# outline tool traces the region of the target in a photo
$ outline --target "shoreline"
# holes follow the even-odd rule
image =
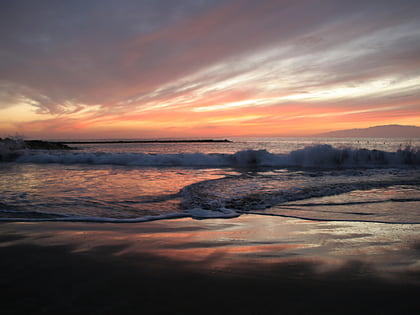
[[[355,314],[361,312],[410,314],[415,313],[420,282],[420,235],[418,226],[400,226],[396,229],[379,223],[317,222],[286,218],[260,217],[248,215],[228,220],[221,219],[193,220],[189,218],[128,224],[104,223],[49,222],[23,223],[2,222],[0,233],[1,274],[0,284],[7,289],[3,296],[2,308],[5,314],[28,313],[68,313],[107,314],[163,313],[206,314],[339,313]]]

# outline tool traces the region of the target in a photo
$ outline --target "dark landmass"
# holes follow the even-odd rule
[[[63,143],[57,142],[53,142],[38,140],[24,140],[20,139],[4,138],[5,139],[0,138],[0,145],[8,151],[16,151],[24,149],[55,150],[69,150],[75,149]]]
[[[314,136],[319,137],[356,137],[376,137],[381,138],[385,137],[387,138],[391,137],[392,138],[420,138],[420,127],[414,126],[392,125],[387,125],[383,126],[376,126],[367,128],[357,129],[350,129],[334,131],[318,134]]]
[[[56,143],[65,144],[119,144],[140,143],[222,143],[227,142],[225,143],[233,142],[231,141],[226,139],[222,140],[206,139],[201,139],[203,140],[114,140],[92,141],[61,141]],[[51,142],[54,143],[56,142]]]
[[[0,162],[5,161],[12,161],[19,157],[25,149],[38,150],[71,150],[75,149],[65,144],[53,142],[44,141],[40,140],[29,140],[6,138],[0,138]]]
[[[24,142],[25,146],[29,149],[53,150],[67,150],[74,149],[69,146],[63,143],[59,142],[53,142],[38,140],[24,140]]]

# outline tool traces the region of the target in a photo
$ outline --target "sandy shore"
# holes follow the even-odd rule
[[[247,215],[228,220],[216,219],[199,221],[189,219],[167,220],[135,224],[108,224],[51,222],[33,223],[0,223],[0,284],[4,291],[1,295],[2,314],[59,314],[68,313],[91,314],[269,314],[335,313],[414,314],[419,309],[418,294],[420,287],[420,225],[393,225],[372,223],[316,222],[284,218]]]

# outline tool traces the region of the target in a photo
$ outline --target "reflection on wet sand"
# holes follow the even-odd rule
[[[277,313],[298,314],[414,314],[418,309],[418,294],[420,286],[420,240],[419,225],[395,225],[364,223],[315,222],[284,218],[247,215],[228,220],[214,219],[199,221],[188,219],[149,222],[136,224],[104,224],[64,222],[2,223],[0,231],[0,286],[8,289],[2,293],[2,313],[7,314],[62,314],[66,313],[95,314],[269,314]]]
[[[383,278],[398,278],[402,280],[401,275],[420,274],[419,252],[420,236],[420,225],[395,225],[375,223],[349,222],[316,222],[285,218],[248,215],[229,220],[217,219],[198,221],[183,219],[132,224],[51,223],[11,223],[3,224],[2,234],[12,234],[20,237],[4,243],[0,246],[8,246],[27,243],[45,246],[71,245],[75,253],[95,251],[99,248],[112,248],[111,255],[119,257],[148,254],[163,260],[177,262],[185,267],[210,272],[224,269],[241,273],[245,276],[252,269],[253,276],[266,274],[275,266],[296,266],[302,263],[310,263],[313,271],[317,276],[326,275],[339,269],[357,265],[360,277],[364,273]],[[419,277],[408,277],[406,281],[420,283]]]

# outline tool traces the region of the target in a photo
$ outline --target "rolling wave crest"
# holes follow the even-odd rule
[[[276,154],[263,150],[246,150],[237,152],[233,154],[215,154],[193,153],[163,154],[131,153],[95,153],[79,151],[78,152],[37,150],[18,150],[11,153],[10,150],[0,150],[1,160],[22,163],[51,163],[74,164],[101,164],[147,166],[181,166],[204,167],[309,167],[332,168],[361,167],[397,167],[416,166],[420,165],[420,149],[409,147],[393,152],[377,150],[346,148],[335,148],[330,145],[323,144],[311,146],[285,154]]]

